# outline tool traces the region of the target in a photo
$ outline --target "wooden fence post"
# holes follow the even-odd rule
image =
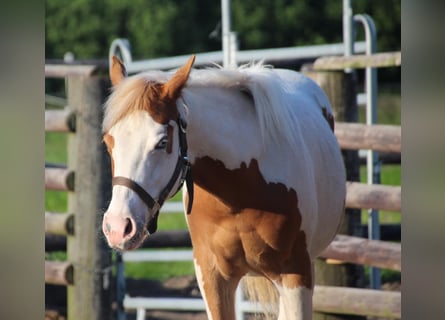
[[[106,94],[106,83],[104,78],[94,74],[90,76],[73,75],[67,78],[67,86],[68,104],[76,116],[76,133],[70,133],[68,140],[69,155],[68,168],[75,171],[75,179],[74,192],[70,192],[68,198],[68,212],[74,214],[74,235],[67,235],[67,255],[74,268],[74,285],[68,286],[67,294],[68,298],[68,320],[84,319],[93,320],[104,320],[112,318],[111,253],[101,235],[101,228],[102,214],[106,207],[111,195],[111,177],[109,159],[102,143],[101,124],[103,111],[102,107]]]
[[[317,82],[325,92],[331,103],[334,113],[335,121],[350,122],[358,122],[358,112],[356,98],[356,81],[354,73],[346,73],[342,71],[321,71],[314,72],[310,65],[303,68],[302,72]],[[328,264],[324,259],[317,259],[315,263],[315,285],[321,285],[351,287],[362,286],[364,277],[362,266],[345,263],[339,264]],[[338,233],[340,234],[360,236],[360,230],[361,218],[359,209],[346,209],[344,217]],[[358,151],[354,150],[342,150],[346,168],[347,181],[359,181],[360,177]],[[350,315],[337,315],[324,313],[314,312],[313,317],[314,320],[364,319],[366,317]]]

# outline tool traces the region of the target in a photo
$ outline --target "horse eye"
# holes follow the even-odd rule
[[[165,149],[167,145],[168,141],[168,138],[167,137],[163,137],[157,144],[155,147],[155,149],[159,150],[161,149]]]

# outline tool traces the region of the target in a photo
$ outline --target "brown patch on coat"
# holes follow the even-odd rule
[[[108,102],[108,108],[116,106],[124,106],[119,109],[120,112],[115,112],[113,121],[106,126],[110,128],[119,121],[128,115],[136,111],[145,111],[149,113],[153,120],[161,124],[166,124],[171,120],[176,120],[179,115],[176,105],[176,101],[169,98],[162,97],[163,85],[152,81],[148,81],[143,78],[136,78],[127,80],[119,85],[113,93]]]
[[[114,137],[111,135],[107,133],[106,133],[103,138],[103,140],[107,148],[107,150],[110,156],[111,162],[111,166],[112,176],[114,176],[114,160],[112,155],[112,151],[114,147]]]
[[[163,96],[176,101],[179,97],[188,79],[193,66],[195,60],[195,56],[193,54],[188,60],[182,67],[178,69],[174,75],[163,87]]]
[[[220,272],[228,278],[242,274],[250,270],[260,273],[290,288],[303,286],[313,288],[311,262],[307,249],[305,232],[301,230],[301,216],[298,206],[298,198],[296,192],[281,183],[267,183],[261,174],[256,160],[252,160],[248,166],[244,162],[239,169],[228,170],[221,161],[204,157],[196,159],[192,167],[195,184],[195,199],[192,211],[188,218],[192,240],[197,249],[197,253],[206,251],[197,248],[203,245],[212,251]],[[205,253],[201,253],[201,259],[205,259]]]
[[[328,112],[326,107],[323,107],[322,110],[323,117],[325,118],[329,125],[332,131],[333,133],[334,131],[335,124],[334,117],[331,113]]]

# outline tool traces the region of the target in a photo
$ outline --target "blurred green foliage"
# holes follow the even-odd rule
[[[129,39],[132,46],[132,56],[137,59],[217,50],[221,48],[220,32],[211,32],[218,29],[221,17],[220,1],[194,0],[106,0],[69,0],[46,0],[46,17],[45,21],[46,33],[46,59],[62,58],[65,52],[72,51],[77,59],[106,58],[112,40],[119,37]],[[241,49],[253,49],[338,42],[342,42],[342,1],[302,0],[231,0],[232,30],[238,33]],[[400,50],[401,0],[370,0],[368,1],[352,1],[353,13],[367,13],[374,18],[378,31],[378,51],[387,51]],[[358,37],[364,37],[359,32]]]

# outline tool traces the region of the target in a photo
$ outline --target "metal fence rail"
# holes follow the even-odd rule
[[[245,50],[237,51],[236,56],[236,62],[238,65],[262,60],[268,63],[279,61],[285,61],[303,59],[314,59],[322,56],[343,55],[344,47],[343,43],[336,43],[334,44],[329,44],[295,47],[273,48],[254,50]],[[159,58],[136,61],[132,59],[128,41],[125,39],[115,39],[112,44],[109,51],[109,57],[119,53],[122,59],[128,73],[135,73],[150,70],[165,70],[177,68],[184,64],[190,56],[189,54],[163,58]],[[197,53],[194,66],[199,67],[217,64],[221,65],[223,61],[223,51],[212,51],[214,52]],[[354,52],[359,53],[364,53],[366,48],[365,41],[355,43],[354,48]]]

